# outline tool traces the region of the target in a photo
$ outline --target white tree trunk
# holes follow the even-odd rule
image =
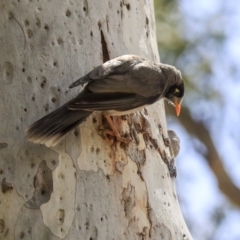
[[[0,177],[1,181],[0,202],[0,239],[69,239],[98,240],[120,239],[191,239],[180,210],[175,190],[174,179],[170,178],[166,165],[159,154],[165,152],[169,157],[169,150],[164,146],[162,134],[167,136],[163,103],[157,103],[138,113],[128,116],[124,120],[118,119],[122,134],[127,133],[132,136],[132,142],[125,146],[111,139],[105,139],[102,134],[107,125],[100,114],[94,113],[77,129],[68,134],[61,144],[52,149],[26,142],[24,135],[27,126],[75,96],[79,89],[69,91],[68,87],[72,82],[108,59],[129,53],[145,56],[155,61],[159,61],[156,41],[153,2],[149,0],[125,0],[121,1],[77,0],[62,1],[54,0],[42,1],[30,0],[8,1],[0,0],[1,5],[0,24],[0,100],[1,123],[0,128]]]

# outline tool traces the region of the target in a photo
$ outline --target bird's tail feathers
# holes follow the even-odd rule
[[[52,112],[34,123],[30,125],[26,132],[26,138],[30,141],[36,143],[44,144],[49,147],[56,146],[60,141],[67,133],[86,119],[92,112],[81,110],[75,111],[69,110],[66,104]]]

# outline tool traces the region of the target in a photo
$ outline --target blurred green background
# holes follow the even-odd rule
[[[155,8],[158,44],[161,62],[173,65],[181,70],[186,85],[186,92],[180,117],[176,118],[171,107],[166,109],[169,128],[175,131],[181,140],[181,150],[179,156],[175,159],[178,171],[177,184],[177,189],[183,214],[194,240],[235,240],[240,239],[240,123],[240,5],[238,0],[227,1],[219,0],[191,0],[155,0]]]

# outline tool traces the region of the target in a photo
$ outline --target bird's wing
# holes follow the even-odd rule
[[[145,97],[149,97],[163,94],[165,90],[167,83],[166,79],[165,79],[163,74],[159,65],[153,63],[149,61],[142,61],[139,63],[135,64],[130,68],[129,66],[128,71],[121,74],[117,74],[116,71],[111,74],[106,76],[98,81],[91,81],[85,88],[95,93],[106,92],[134,93],[134,94]]]
[[[156,95],[162,95],[165,91],[166,88],[168,84],[167,80],[164,75],[161,68],[161,64],[157,64],[150,61],[144,61],[134,66],[130,71],[126,73],[127,84],[128,88],[134,90],[135,93],[142,96],[146,97],[150,97]]]
[[[99,66],[84,76],[73,83],[68,87],[72,88],[90,82],[93,80],[102,79],[110,75],[120,75],[124,74],[129,71],[132,67],[142,61],[146,60],[145,58],[134,55],[124,55],[108,61]]]
[[[107,96],[108,101],[113,105],[120,103],[122,98],[130,101],[132,96],[136,101],[136,95],[138,100],[139,99],[143,98],[140,102],[149,101],[144,98],[156,97],[162,96],[166,87],[166,80],[162,71],[160,65],[141,57],[133,55],[123,55],[123,56],[116,58],[106,62],[89,73],[84,77],[72,84],[70,87],[74,87],[81,84],[88,83],[85,88],[85,91],[92,92],[95,97],[99,96],[98,102],[99,100],[102,104],[104,99],[100,99]],[[78,99],[86,97],[83,93]],[[111,100],[108,96],[112,96]],[[114,96],[115,93],[117,97]],[[93,105],[94,97],[92,103]],[[127,104],[127,100],[125,103]]]
[[[126,111],[134,109],[154,102],[157,100],[158,96],[154,96],[146,98],[135,94],[129,93],[114,93],[109,92],[107,93],[88,93],[81,96],[80,95],[76,97],[76,98],[69,102],[68,107],[69,109],[74,110],[97,111],[106,111],[111,110],[122,111]]]

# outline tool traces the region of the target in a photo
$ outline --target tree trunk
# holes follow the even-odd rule
[[[24,135],[27,126],[74,97],[79,89],[68,90],[68,85],[108,59],[129,53],[144,56],[155,61],[159,61],[156,41],[153,2],[149,0],[104,1],[95,0],[43,1],[24,0],[14,1],[1,1],[0,28],[0,71],[1,75],[0,102],[1,125],[0,130],[0,177],[1,181],[0,202],[0,239],[68,239],[99,240],[118,239],[191,239],[181,213],[176,195],[174,180],[169,175],[167,167],[160,155],[170,155],[170,151],[163,143],[167,133],[163,103],[159,102],[139,113],[116,119],[121,134],[127,134],[133,138],[130,144],[124,144],[104,136],[104,131],[108,126],[100,113],[94,113],[76,129],[67,135],[59,145],[52,149],[26,142]]]

